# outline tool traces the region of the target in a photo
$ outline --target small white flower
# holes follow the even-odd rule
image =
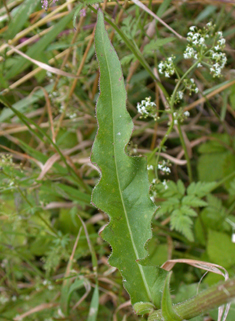
[[[183,92],[182,91],[178,91],[178,97],[179,99],[183,99]]]
[[[198,27],[194,26],[191,26],[189,29],[189,30],[193,31]]]
[[[169,72],[165,72],[165,77],[170,78],[170,76]]]
[[[184,114],[186,117],[189,117],[190,115],[189,111],[185,111]]]
[[[205,40],[202,36],[199,40],[199,44],[203,45],[202,44],[206,41]]]
[[[167,188],[168,189],[167,183],[165,179],[162,183],[164,186],[166,191]]]
[[[176,125],[178,124],[178,120],[176,118],[174,121],[175,126]]]
[[[218,39],[218,42],[221,46],[225,44],[226,42],[227,41],[223,38],[222,37],[219,41]]]
[[[203,64],[199,63],[197,65],[198,68],[202,67],[202,65]]]
[[[153,165],[147,165],[147,170],[153,170]]]

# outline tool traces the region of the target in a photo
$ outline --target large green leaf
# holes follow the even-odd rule
[[[235,245],[227,234],[218,232],[211,230],[210,229],[208,235],[207,252],[211,261],[222,266],[225,268],[228,268],[234,265],[235,265],[235,255],[234,257],[235,249]]]
[[[96,51],[100,69],[100,95],[97,104],[97,117],[99,128],[93,147],[91,160],[98,166],[101,173],[101,179],[93,191],[92,202],[110,216],[110,221],[108,225],[102,232],[103,238],[111,244],[112,252],[109,263],[119,269],[123,277],[124,284],[131,297],[132,304],[139,302],[153,302],[156,307],[160,307],[160,291],[163,286],[162,276],[167,272],[153,266],[142,266],[136,261],[148,256],[144,245],[152,237],[151,228],[151,219],[156,208],[150,199],[148,193],[149,187],[145,157],[128,157],[125,152],[125,147],[129,140],[133,127],[132,121],[126,109],[126,94],[121,67],[116,53],[110,42],[105,29],[103,14],[99,10],[95,38]]]

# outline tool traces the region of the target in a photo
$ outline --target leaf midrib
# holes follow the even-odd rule
[[[135,245],[133,237],[132,232],[128,218],[126,209],[125,204],[121,190],[118,167],[116,160],[116,147],[114,143],[114,159],[116,171],[117,178],[119,191],[121,198],[123,209],[125,216],[132,244],[136,259],[140,259],[138,252],[138,251]],[[151,295],[146,278],[143,269],[141,265],[137,264],[138,267],[140,271],[149,299],[151,302]],[[112,116],[112,120],[113,124],[114,124],[114,116],[113,112],[114,108],[113,109],[114,104],[113,101],[112,88],[112,84],[111,77],[109,76],[110,87],[111,95]],[[104,53],[109,75],[110,75],[110,71],[110,70],[106,53],[104,49]],[[115,142],[115,136],[114,125],[113,126],[113,142]],[[102,33],[102,38],[104,44],[104,37]]]

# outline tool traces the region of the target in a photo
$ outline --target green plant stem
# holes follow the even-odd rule
[[[232,213],[235,208],[235,200],[230,207],[229,207],[227,211],[227,215],[233,214]]]
[[[3,3],[7,13],[9,19],[9,23],[11,20],[11,15],[7,5],[6,0],[3,0]]]
[[[188,300],[173,306],[176,313],[184,320],[188,320],[220,306],[231,301],[235,296],[235,277],[234,277],[224,282],[221,282],[200,293],[194,297]],[[162,320],[162,311],[160,310],[155,311],[149,316],[148,321],[158,321]]]
[[[165,136],[163,138],[159,146],[154,149],[151,153],[148,158],[148,162],[152,159],[156,152],[158,151],[156,162],[158,164],[159,159],[161,150],[169,135],[173,129],[174,125],[174,119],[173,115],[174,111],[174,106],[175,96],[183,80],[197,65],[200,61],[199,59],[198,61],[193,64],[182,77],[182,78],[179,79],[174,90],[170,100],[170,107],[172,115],[172,120],[170,125]],[[191,167],[188,155],[187,150],[183,137],[181,129],[179,129],[179,133],[181,133],[180,139],[184,150],[185,151],[185,155],[187,162],[188,171],[190,182],[192,181],[192,174]],[[188,160],[187,158],[188,156]]]
[[[187,160],[187,169],[189,177],[189,181],[191,184],[193,180],[192,171],[190,160],[188,152],[183,135],[181,128],[181,126],[179,122],[178,121],[177,128],[178,128],[179,136],[181,143],[182,146],[184,151],[186,162]]]
[[[216,184],[212,190],[212,191],[214,190],[225,183],[225,182],[229,180],[235,176],[235,171],[233,172],[222,179]]]
[[[175,96],[182,82],[188,75],[198,64],[200,61],[201,60],[197,60],[185,73],[178,81],[174,89],[173,93],[171,97],[170,102],[171,111],[173,112],[173,108],[175,100]]]
[[[158,153],[156,163],[158,164],[159,159],[161,150],[169,135],[173,129],[174,124],[174,120],[173,118],[168,129],[161,142],[159,146],[154,149],[149,156],[147,160],[148,160],[148,164],[149,163],[157,151],[158,151]]]

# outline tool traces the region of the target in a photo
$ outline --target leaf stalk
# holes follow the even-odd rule
[[[188,300],[178,304],[174,305],[174,309],[179,316],[184,320],[188,320],[220,306],[231,301],[235,296],[235,277],[234,277],[226,281],[218,283],[212,286],[208,289],[200,293],[194,297]],[[148,321],[158,321],[163,320],[162,310],[155,311],[149,316]]]

